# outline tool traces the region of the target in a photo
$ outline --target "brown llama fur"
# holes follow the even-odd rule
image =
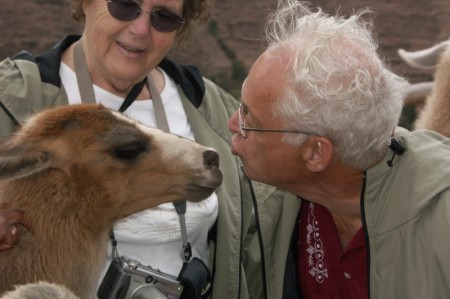
[[[78,297],[65,287],[61,285],[43,282],[39,282],[37,283],[33,283],[17,286],[15,290],[6,293],[1,299],[81,299]]]
[[[434,76],[434,84],[430,95],[427,97],[425,105],[415,123],[415,129],[429,129],[437,132],[450,138],[450,46],[448,46],[446,50],[441,55]]]
[[[129,215],[155,206],[162,203],[184,199],[198,201],[210,195],[221,184],[222,174],[218,166],[218,156],[215,151],[178,136],[142,126],[99,105],[80,104],[46,110],[33,117],[16,133],[0,146],[0,209],[21,209],[25,211],[25,221],[31,232],[19,225],[20,241],[13,249],[0,253],[0,295],[18,285],[47,281],[65,286],[82,299],[95,299],[101,269],[105,266],[107,235],[114,222]]]
[[[400,48],[398,52],[403,61],[412,67],[434,74],[434,81],[417,83],[412,85],[409,93],[405,100],[405,105],[417,105],[419,112],[414,124],[414,129],[427,129],[435,131],[450,138],[450,40],[446,40],[427,49],[414,52],[408,52]]]

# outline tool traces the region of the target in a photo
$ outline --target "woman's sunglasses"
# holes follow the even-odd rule
[[[141,13],[148,14],[150,15],[150,20],[152,25],[157,31],[162,32],[171,32],[178,29],[181,25],[185,23],[185,19],[165,9],[157,8],[154,9],[150,12],[145,11],[140,8],[139,4],[133,1],[129,0],[106,0],[109,12],[112,16],[118,20],[128,22],[137,19]]]

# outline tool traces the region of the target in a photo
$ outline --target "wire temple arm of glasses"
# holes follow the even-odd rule
[[[284,130],[270,129],[258,128],[246,127],[242,127],[242,130],[249,131],[253,131],[268,132],[285,133],[294,133],[310,135],[310,133],[294,130]]]

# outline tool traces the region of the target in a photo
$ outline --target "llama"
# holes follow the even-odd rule
[[[440,56],[448,45],[450,41],[444,41],[429,48],[413,52],[402,49],[398,49],[398,54],[405,63],[411,67],[422,71],[429,74],[434,74]],[[405,100],[406,105],[423,105],[427,97],[431,92],[434,82],[430,81],[428,82],[421,82],[412,84],[409,92]]]
[[[218,155],[216,151],[175,135],[145,127],[99,105],[80,104],[46,110],[29,119],[21,129],[0,146],[0,209],[23,209],[26,214],[26,225],[31,231],[19,225],[20,241],[13,249],[0,253],[0,294],[12,289],[16,285],[45,281],[65,286],[82,299],[95,298],[101,269],[105,266],[106,258],[107,235],[114,222],[132,214],[159,204],[183,199],[197,201],[207,198],[222,182],[222,174],[218,166]]]
[[[411,92],[404,102],[408,103],[419,102],[421,97],[425,98],[425,104],[414,124],[414,129],[428,129],[433,130],[450,138],[450,40],[443,42],[428,49],[415,52],[407,52],[401,49],[398,52],[402,59],[410,65],[417,68],[427,71],[434,71],[434,82],[425,82],[412,85]]]

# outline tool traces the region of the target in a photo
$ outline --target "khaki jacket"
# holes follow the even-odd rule
[[[393,151],[388,150],[383,160],[366,171],[361,201],[361,208],[368,255],[368,276],[369,286],[368,299],[450,298],[450,261],[448,257],[450,250],[450,139],[431,131],[423,130],[410,132],[398,126],[394,136],[407,150],[401,155],[394,155]],[[388,166],[387,161],[393,161],[392,167]]]
[[[450,140],[434,132],[423,130],[410,132],[398,127],[395,132],[395,138],[405,146],[406,150],[404,154],[394,158],[392,168],[387,166],[387,161],[391,159],[393,152],[389,150],[384,160],[366,172],[366,184],[363,201],[364,219],[369,248],[369,291],[371,299],[399,298],[450,298]]]

